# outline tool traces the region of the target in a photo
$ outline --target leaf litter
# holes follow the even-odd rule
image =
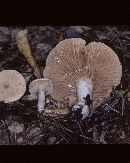
[[[25,95],[18,101],[8,104],[0,103],[0,145],[31,145],[54,144],[130,144],[130,46],[130,27],[122,25],[123,26],[53,26],[42,26],[20,27],[8,27],[8,33],[6,28],[0,28],[0,70],[9,69],[14,69],[23,74],[26,79],[27,85],[27,89]],[[74,37],[79,37],[86,40],[86,44],[92,41],[99,41],[103,42],[112,48],[118,55],[123,67],[123,74],[121,84],[116,89],[111,92],[110,97],[103,102],[94,112],[91,117],[89,117],[83,121],[79,120],[73,122],[69,120],[68,114],[64,114],[69,112],[68,101],[64,100],[62,104],[53,99],[48,94],[46,101],[46,113],[39,115],[37,112],[37,101],[35,97],[29,99],[29,94],[28,87],[30,82],[36,78],[27,61],[18,50],[14,37],[15,33],[14,31],[17,31],[27,28],[29,33],[29,43],[33,54],[37,55],[37,46],[43,44],[49,44],[49,51],[56,46],[58,42],[64,39]],[[41,69],[44,69],[46,61],[44,56],[40,58],[37,63]],[[20,130],[14,133],[10,131],[15,131],[12,125],[18,126]],[[40,55],[45,55],[41,51]],[[24,126],[23,130],[20,126]],[[64,110],[63,115],[61,110]]]

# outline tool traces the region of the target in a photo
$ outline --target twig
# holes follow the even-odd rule
[[[63,136],[61,132],[57,131],[58,134],[69,144],[70,144],[68,140]]]
[[[125,101],[123,97],[124,96],[120,96],[122,97],[122,117],[124,112]]]
[[[81,127],[80,123],[78,121],[77,124],[83,137],[84,139],[85,136]],[[85,142],[85,139],[84,140]]]
[[[113,38],[109,41],[109,45],[115,38],[115,36],[113,36]]]
[[[95,144],[100,144],[100,141],[98,132],[95,126],[93,128],[93,140]]]
[[[64,140],[62,137],[61,140],[58,141],[54,144],[58,144]]]
[[[107,106],[112,110],[118,113],[119,115],[119,112],[110,106],[111,105],[105,104]]]

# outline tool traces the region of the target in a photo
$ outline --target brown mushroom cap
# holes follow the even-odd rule
[[[46,78],[41,78],[43,79],[37,79],[31,82],[29,86],[29,89],[30,93],[34,94],[39,93],[37,92],[41,89],[42,90],[43,88],[46,92],[48,94],[52,93],[53,89],[53,85],[51,81],[50,80]]]
[[[71,97],[71,104],[74,104],[76,100],[76,85],[78,80],[84,78],[88,79],[92,82],[93,90],[92,94],[92,98],[93,108],[101,103],[103,99],[108,97],[111,91],[113,86],[117,86],[119,84],[122,74],[122,67],[118,58],[118,57],[113,50],[103,43],[98,42],[92,42],[85,46],[85,41],[79,38],[70,38],[72,39],[67,39],[60,42],[50,53],[48,57],[46,62],[46,66],[43,72],[44,76],[48,78],[53,82],[54,86],[54,90],[52,94],[51,94],[54,99],[59,100],[63,100],[63,98],[67,98]]]
[[[0,101],[4,101],[4,103],[14,102],[15,101],[21,98],[24,94],[26,90],[26,83],[24,78],[20,73],[15,70],[4,70],[0,72]]]

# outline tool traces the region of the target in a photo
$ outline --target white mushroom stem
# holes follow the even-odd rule
[[[31,82],[29,86],[29,92],[33,94],[37,94],[38,101],[37,108],[38,106],[38,111],[40,114],[43,110],[44,112],[45,100],[45,94],[50,94],[53,90],[53,85],[51,81],[49,79],[45,78],[40,78],[42,79],[37,79]]]
[[[38,103],[37,108],[38,106],[38,112],[40,113],[42,113],[40,112],[44,110],[45,102],[45,89],[39,89],[38,92]]]
[[[89,114],[90,112],[89,108],[86,104],[85,106],[85,101],[84,97],[85,99],[87,95],[90,95],[90,98],[92,98],[92,85],[90,81],[88,80],[79,80],[77,84],[77,105],[76,103],[73,107],[73,110],[76,110],[80,108],[81,105],[83,107],[81,115],[82,113],[83,115],[82,119],[86,118]]]

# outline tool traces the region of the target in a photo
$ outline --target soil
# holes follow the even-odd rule
[[[19,72],[24,76],[27,84],[27,89],[23,97],[18,101],[7,104],[0,102],[0,145],[39,145],[46,144],[50,145],[55,144],[130,144],[130,26],[126,26],[122,25],[123,26],[37,26],[15,27],[0,27],[0,71],[7,69],[17,70]],[[109,98],[101,104],[91,116],[84,120],[70,121],[69,115],[53,115],[43,114],[39,115],[37,112],[37,98],[30,96],[28,89],[30,82],[36,79],[30,66],[22,54],[18,50],[15,39],[16,34],[19,30],[28,28],[29,42],[31,47],[32,53],[41,69],[41,72],[45,67],[46,63],[46,59],[49,53],[58,43],[60,41],[67,38],[74,38],[72,37],[83,38],[88,43],[92,41],[99,41],[104,43],[113,49],[117,54],[123,67],[123,74],[121,84],[115,89],[111,93]],[[50,108],[53,110],[58,107],[67,108],[67,102],[62,103],[60,104],[49,96],[47,96],[46,107]]]

